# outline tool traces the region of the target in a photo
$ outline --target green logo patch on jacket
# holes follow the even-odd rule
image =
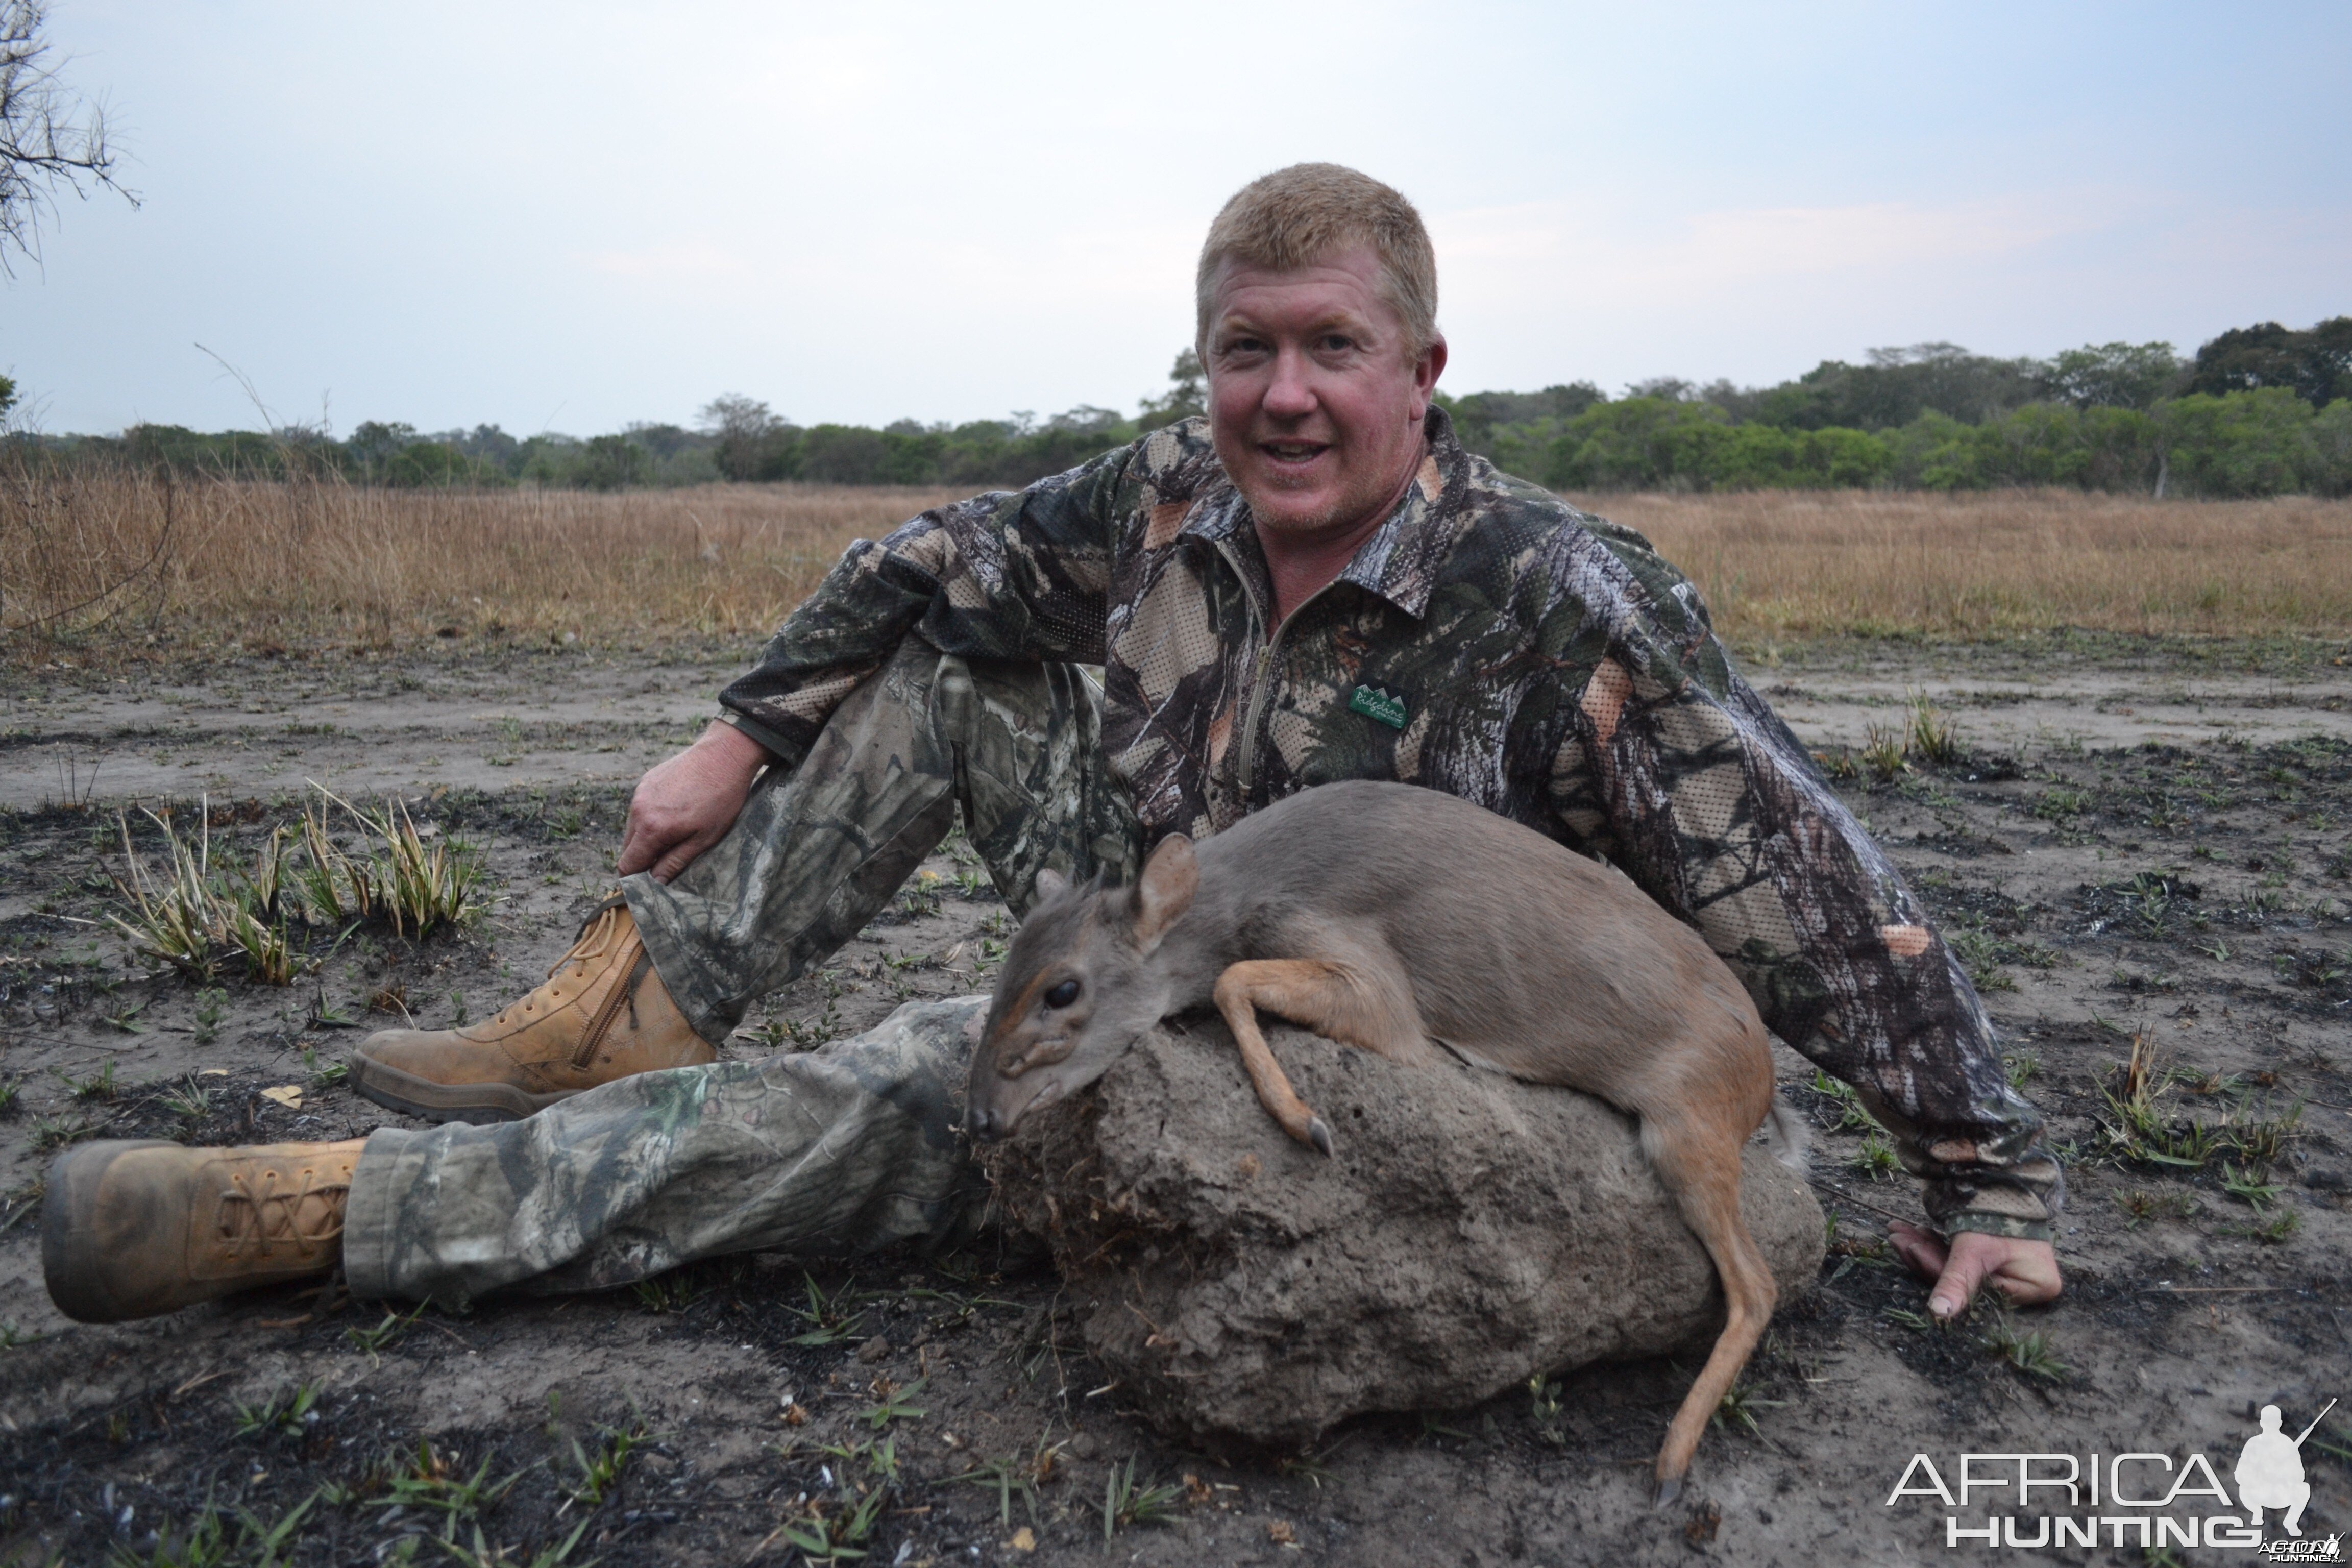
[[[1407,723],[1407,709],[1402,698],[1382,687],[1360,684],[1354,688],[1349,700],[1349,710],[1402,731]]]

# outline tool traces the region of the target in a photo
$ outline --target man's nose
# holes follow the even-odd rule
[[[1307,377],[1307,367],[1302,355],[1295,350],[1286,349],[1277,353],[1272,377],[1263,400],[1263,405],[1267,413],[1279,417],[1299,417],[1315,411],[1318,400]]]

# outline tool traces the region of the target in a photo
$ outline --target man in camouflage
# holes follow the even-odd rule
[[[1402,196],[1347,169],[1303,164],[1247,186],[1221,214],[1202,255],[1199,312],[1212,408],[1061,476],[937,510],[848,552],[722,701],[711,731],[641,782],[622,849],[623,885],[541,988],[479,1026],[374,1036],[355,1058],[353,1081],[375,1100],[452,1124],[335,1144],[238,1151],[93,1144],[61,1159],[50,1181],[44,1236],[51,1292],[76,1317],[127,1317],[341,1263],[355,1292],[417,1298],[614,1285],[713,1253],[771,1247],[843,1251],[968,1236],[986,1205],[957,1125],[982,998],[919,1005],[821,1052],[718,1064],[714,1051],[757,998],[790,982],[863,927],[961,816],[1014,912],[1031,904],[1039,870],[1124,878],[1166,833],[1209,835],[1295,791],[1342,778],[1393,779],[1454,793],[1614,864],[1708,938],[1781,1038],[1856,1089],[1919,1177],[1934,1233],[1898,1225],[1895,1240],[1949,1316],[1988,1279],[2013,1300],[2047,1300],[2060,1287],[2049,1228],[2062,1186],[2034,1112],[2009,1086],[1979,999],[1883,854],[1819,779],[1801,745],[1731,668],[1695,591],[1635,533],[1584,514],[1463,450],[1430,395],[1444,361],[1427,236]]]

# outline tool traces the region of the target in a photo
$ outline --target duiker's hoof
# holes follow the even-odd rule
[[[1334,1152],[1332,1135],[1328,1127],[1319,1117],[1311,1117],[1308,1127],[1308,1141],[1313,1147],[1327,1157],[1332,1156]]]
[[[1680,1477],[1660,1479],[1654,1496],[1653,1508],[1662,1509],[1670,1506],[1678,1499],[1684,1489],[1684,1479]]]

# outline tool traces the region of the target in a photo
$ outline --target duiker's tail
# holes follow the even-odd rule
[[[1803,1118],[1775,1092],[1765,1126],[1773,1158],[1801,1176],[1806,1173],[1810,1135],[1809,1128]]]

